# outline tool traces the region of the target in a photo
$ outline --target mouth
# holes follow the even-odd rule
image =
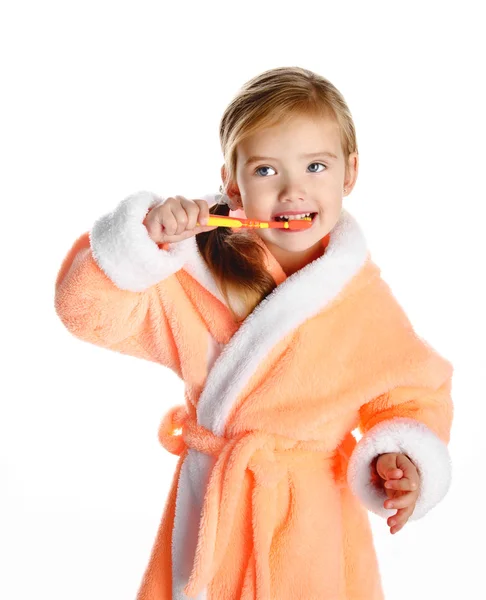
[[[300,215],[279,215],[273,218],[274,221],[278,221],[285,222],[292,220],[297,220],[295,219],[301,220],[305,218],[310,218],[314,220],[317,214],[317,212],[310,212],[308,213],[303,213]]]

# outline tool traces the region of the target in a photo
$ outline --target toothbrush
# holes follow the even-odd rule
[[[217,226],[235,228],[245,227],[246,228],[282,228],[296,230],[309,228],[312,224],[312,220],[309,216],[299,220],[295,219],[287,221],[264,221],[226,216],[216,215],[209,214],[207,226]],[[196,224],[200,227],[200,222]]]

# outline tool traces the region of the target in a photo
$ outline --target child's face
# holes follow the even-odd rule
[[[317,212],[311,228],[290,233],[282,229],[255,229],[280,262],[284,262],[290,253],[299,253],[303,258],[322,246],[321,240],[331,231],[339,218],[342,208],[343,186],[348,194],[357,176],[357,153],[352,155],[349,162],[350,174],[345,182],[345,167],[338,126],[333,120],[321,118],[317,119],[299,116],[284,124],[275,126],[255,134],[238,145],[238,155],[236,172],[237,184],[232,190],[240,196],[246,218],[265,220],[275,220],[274,214],[288,211]],[[248,164],[248,160],[254,156],[267,157]],[[329,156],[325,152],[333,153],[337,158]],[[310,154],[306,158],[301,155]]]

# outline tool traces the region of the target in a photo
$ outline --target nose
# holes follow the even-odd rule
[[[284,172],[280,182],[281,184],[279,195],[279,201],[284,202],[293,202],[298,203],[305,200],[306,194],[303,181],[298,173]]]
[[[305,195],[304,191],[298,184],[292,183],[284,186],[281,190],[279,194],[279,201],[282,202],[296,202],[296,203],[304,201]]]

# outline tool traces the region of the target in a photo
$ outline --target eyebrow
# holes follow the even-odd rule
[[[329,158],[338,159],[337,155],[331,152],[327,151],[319,151],[300,155],[299,158],[306,158],[315,157],[319,155],[322,156],[328,156]],[[250,156],[245,162],[245,166],[246,166],[254,162],[262,161],[267,160],[274,160],[278,161],[279,160],[271,157],[257,156]]]

